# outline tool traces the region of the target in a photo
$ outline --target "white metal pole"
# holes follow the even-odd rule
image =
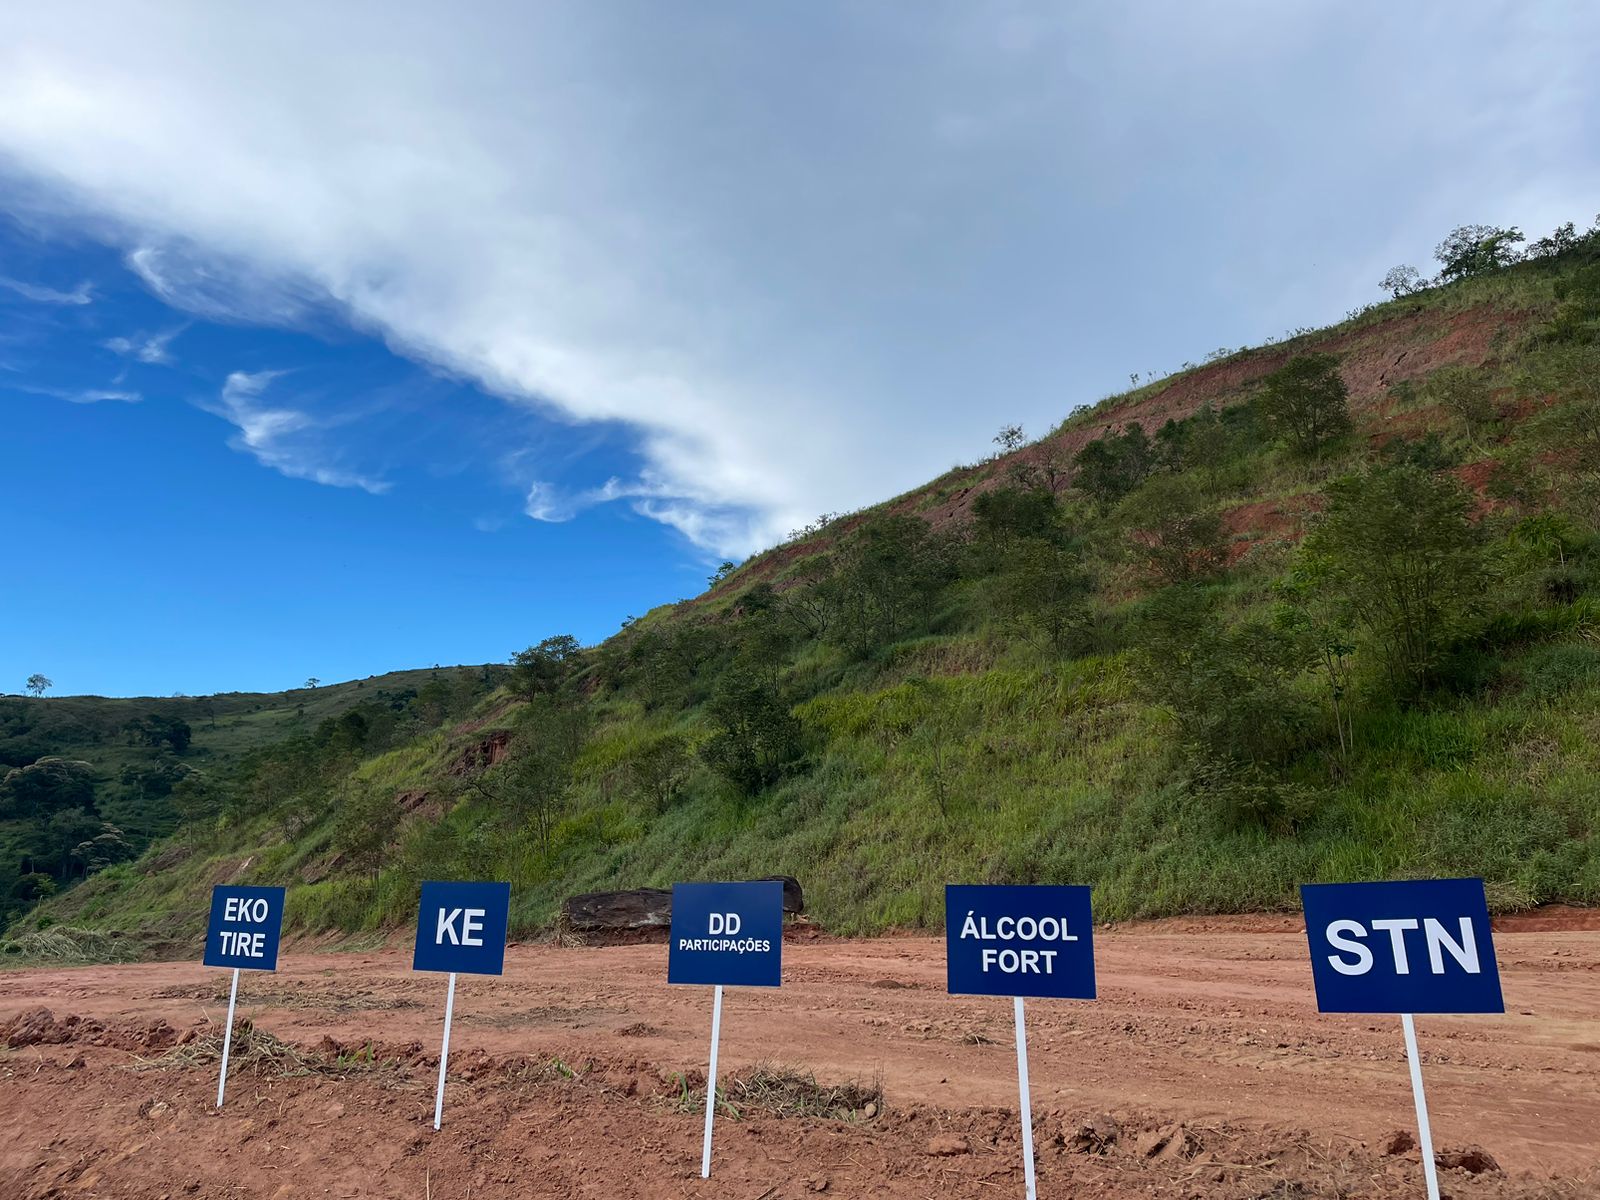
[[[1419,1139],[1429,1200],[1441,1200],[1436,1170],[1430,1124],[1424,1090],[1419,1051],[1416,1036],[1413,1014],[1401,1014],[1419,1132]]]
[[[1020,1110],[1027,1200],[1036,1200],[1036,1189],[1031,1104],[1023,998],[1014,996],[1015,1036],[1017,1056],[1020,1099]]]
[[[451,1027],[453,1016],[453,1004],[457,977],[455,972],[450,972],[449,976],[442,1048],[437,1089],[434,1122],[434,1130],[439,1130],[441,1125]]]
[[[224,1101],[225,1086],[231,1045],[231,1039],[240,974],[240,968],[235,967],[233,973],[221,1061],[221,1066],[217,1096],[217,1107],[220,1111]]]
[[[707,1103],[705,1119],[702,1160],[702,1178],[709,1178],[711,1165],[712,1136],[718,1063],[718,1055],[723,994],[723,986],[719,984],[715,986],[709,1066],[707,1084]]]

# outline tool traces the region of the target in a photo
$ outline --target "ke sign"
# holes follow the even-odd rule
[[[1326,1012],[1377,1013],[1500,1013],[1504,1008],[1482,879],[1448,879],[1398,882],[1302,885],[1301,891],[1319,1010]]]
[[[668,983],[674,984],[706,984],[780,987],[783,907],[783,884],[777,880],[739,883],[674,884],[672,896]]]
[[[209,923],[203,963],[208,966],[264,970],[276,970],[286,889],[281,887],[217,886],[213,890]]]
[[[1088,886],[1018,885],[946,885],[948,992],[962,994],[1092,999],[1096,997],[1090,895]]]
[[[422,885],[413,966],[413,970],[499,975],[503,972],[510,892],[510,883],[476,883],[426,882]]]

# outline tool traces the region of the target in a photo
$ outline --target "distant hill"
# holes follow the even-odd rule
[[[1398,274],[1397,298],[1259,347],[1226,351],[1073,412],[1041,439],[1002,428],[997,451],[867,511],[826,515],[781,545],[721,571],[703,596],[647,613],[595,648],[556,635],[530,647],[510,670],[456,669],[450,701],[422,703],[418,673],[274,698],[217,698],[216,729],[199,702],[0,701],[13,766],[37,755],[78,756],[94,765],[98,814],[158,839],[136,860],[85,864],[87,878],[13,923],[18,953],[60,927],[181,941],[197,935],[209,885],[225,879],[289,884],[288,921],[297,931],[379,931],[410,921],[422,878],[509,878],[517,931],[546,929],[574,891],[782,873],[800,878],[815,916],[844,933],[940,923],[945,881],[1091,883],[1103,918],[1291,908],[1301,881],[1482,874],[1496,909],[1600,900],[1600,236],[1567,226],[1515,261],[1513,231],[1463,229],[1444,243],[1439,281]],[[171,704],[193,733],[182,763],[204,768],[162,805],[139,791],[139,772],[169,761],[160,726],[131,726]]]
[[[353,720],[362,724],[364,740],[407,738],[469,705],[503,673],[503,667],[403,670],[359,680],[279,692],[136,698],[0,696],[0,786],[10,776],[9,790],[0,793],[0,927],[41,894],[54,895],[73,886],[92,871],[137,857],[153,842],[173,832],[181,824],[181,799],[201,781],[221,787],[252,755],[267,749],[349,735]],[[29,776],[45,777],[36,787]]]

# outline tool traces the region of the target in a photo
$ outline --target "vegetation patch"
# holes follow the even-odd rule
[[[812,1073],[796,1068],[773,1064],[759,1064],[720,1079],[717,1094],[717,1111],[735,1119],[753,1116],[784,1118],[814,1118],[853,1121],[871,1120],[883,1112],[883,1090],[880,1078],[868,1083],[853,1081],[831,1085],[820,1084]],[[690,1076],[680,1076],[676,1107],[681,1111],[705,1111],[706,1093],[703,1076],[696,1087]]]

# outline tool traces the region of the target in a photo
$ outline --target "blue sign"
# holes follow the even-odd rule
[[[1504,1008],[1482,879],[1449,879],[1398,882],[1302,885],[1301,891],[1319,1010],[1326,1012],[1373,1013],[1499,1013]]]
[[[775,987],[781,984],[783,884],[779,881],[731,883],[673,884],[668,982],[674,984],[714,984]]]
[[[413,970],[499,975],[503,973],[510,893],[510,883],[425,882],[422,886],[413,964]]]
[[[210,966],[265,970],[276,970],[285,898],[284,887],[215,886],[213,892],[203,964]]]
[[[1093,999],[1096,995],[1090,891],[1088,886],[1022,885],[946,885],[947,990],[953,994],[966,994]]]

